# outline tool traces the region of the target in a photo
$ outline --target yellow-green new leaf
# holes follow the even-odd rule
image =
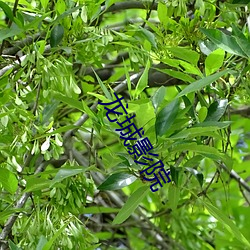
[[[223,64],[225,53],[225,51],[221,49],[218,49],[209,54],[205,61],[205,71],[207,76],[210,75],[220,69],[220,68]]]

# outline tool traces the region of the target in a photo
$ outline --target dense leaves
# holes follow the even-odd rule
[[[0,1],[0,111],[0,248],[17,250],[80,249],[92,250],[119,249],[197,249],[244,250],[250,248],[249,176],[250,144],[249,128],[250,76],[249,10],[248,1],[241,0],[223,1],[184,0],[166,1],[127,1],[109,0],[91,1],[63,0]],[[155,175],[147,176],[141,171],[161,163],[172,181],[162,180],[163,169],[155,168]],[[151,185],[159,189],[152,193]]]

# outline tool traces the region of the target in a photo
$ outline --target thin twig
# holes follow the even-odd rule
[[[13,16],[16,16],[16,12],[19,0],[15,0],[14,6],[13,9]]]
[[[222,164],[218,164],[220,168],[224,169],[230,176],[232,178],[238,182],[239,184],[240,185],[246,190],[249,192],[250,192],[250,186],[237,174],[234,170],[230,170],[223,164],[225,163],[220,163]]]
[[[153,0],[149,10],[147,13],[146,19],[141,26],[143,29],[145,27],[146,23],[146,21],[148,21],[150,17],[152,10],[153,7],[155,3],[155,0]]]
[[[41,79],[39,83],[38,82],[38,87],[37,92],[36,99],[33,109],[33,114],[36,115],[36,113],[38,105],[40,95],[41,85]]]
[[[248,206],[250,206],[250,201],[246,195],[241,185],[239,185],[240,190],[246,202],[247,202]]]
[[[213,182],[217,174],[219,173],[217,169],[212,178],[205,189],[197,195],[198,197],[202,195],[205,195],[207,198],[207,195],[206,195],[209,188]]]

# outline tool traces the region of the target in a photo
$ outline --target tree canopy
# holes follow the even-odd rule
[[[249,85],[250,25],[249,1],[243,0],[218,1],[214,0],[155,0],[151,1],[87,0],[9,0],[0,2],[0,133],[0,249],[18,250],[23,249],[45,250],[52,249],[134,249],[178,249],[239,250],[250,249],[250,209],[250,173],[249,167],[250,127]],[[157,178],[162,182],[151,188]],[[165,172],[165,183],[161,178]]]

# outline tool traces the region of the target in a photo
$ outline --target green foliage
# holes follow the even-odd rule
[[[178,99],[176,99],[173,101],[160,111],[156,118],[155,126],[156,134],[161,136],[162,135],[166,133],[167,131],[171,126],[173,124],[178,113],[179,108],[179,104]]]
[[[16,192],[18,185],[18,181],[16,177],[12,172],[7,169],[3,168],[0,168],[0,181],[3,187],[9,192],[13,194]]]
[[[113,222],[113,224],[120,224],[126,220],[134,211],[141,202],[148,192],[149,191],[149,187],[147,186],[141,186],[131,195],[124,205],[115,218]]]
[[[50,43],[51,47],[56,47],[61,41],[63,37],[64,31],[64,30],[63,26],[59,24],[60,25],[57,25],[52,29],[50,39]]]
[[[242,37],[234,36],[230,36],[223,33],[222,31],[214,29],[201,29],[202,32],[215,44],[220,48],[230,53],[241,56],[242,57],[249,57],[249,47],[250,45],[248,40],[243,35],[243,39]]]
[[[208,76],[192,83],[183,90],[176,96],[178,97],[182,97],[180,96],[186,95],[190,93],[194,92],[203,88],[215,81],[227,73],[228,73],[228,70],[226,70],[213,74],[215,75]]]
[[[249,22],[248,1],[205,1],[201,0],[141,1],[78,1],[74,0],[42,1],[0,1],[0,136],[0,245],[8,245],[9,249],[149,249],[249,249],[249,203],[249,161],[250,157],[249,116]],[[162,160],[166,169],[170,169],[171,183],[167,183],[155,193],[151,192],[148,184],[139,173],[147,167],[134,162],[134,155],[126,148],[118,130],[121,126],[107,119],[105,106],[97,104],[98,100],[105,103],[115,100],[114,92],[128,104],[127,115],[110,115],[121,124],[128,117],[135,115],[133,121],[138,129],[142,128],[153,147],[152,153],[159,154],[153,160]],[[136,141],[131,141],[130,147],[135,146]]]
[[[100,190],[115,190],[120,189],[131,184],[132,183],[136,180],[136,177],[133,175],[121,172],[122,173],[117,173],[113,174],[106,179],[98,188]]]

